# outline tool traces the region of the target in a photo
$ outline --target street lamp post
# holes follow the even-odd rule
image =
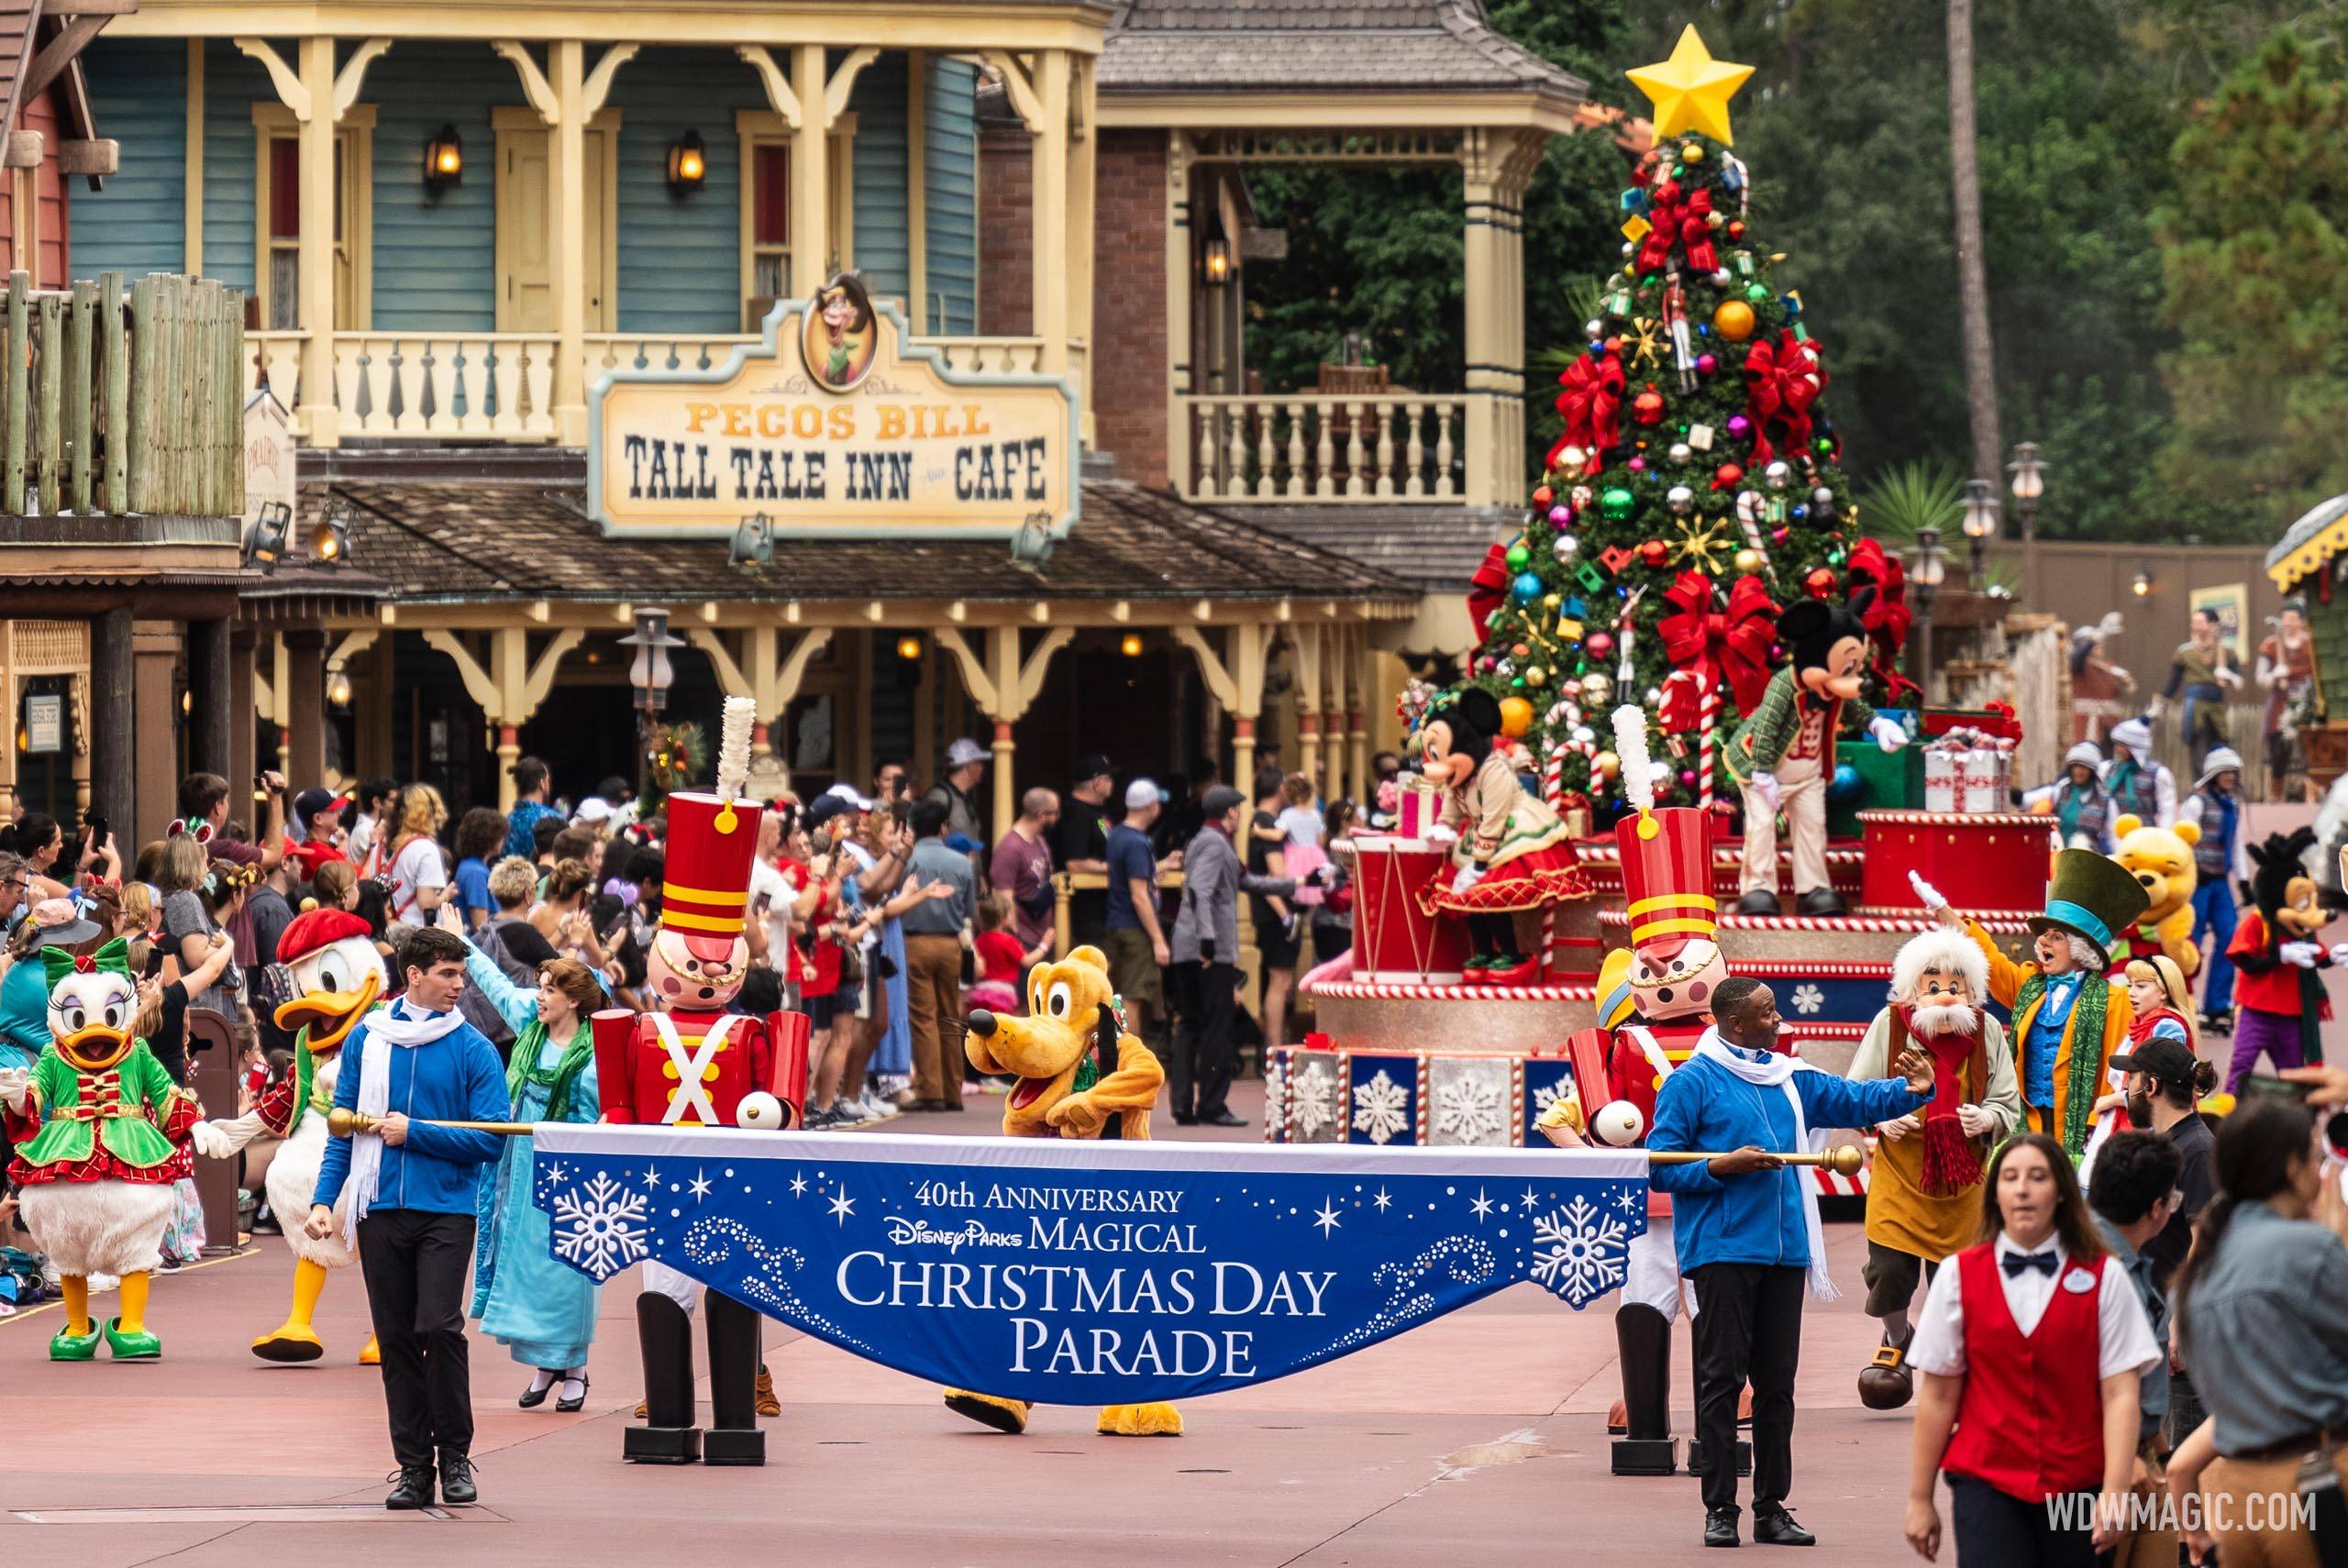
[[[1987,591],[1983,581],[1986,544],[1998,534],[1999,507],[1992,484],[1986,480],[1976,478],[1966,482],[1963,507],[1962,529],[1968,542],[1968,577],[1976,592]]]
[[[639,801],[648,796],[650,756],[657,728],[665,711],[666,696],[674,678],[668,650],[687,645],[669,633],[670,612],[661,607],[637,607],[633,634],[617,639],[620,645],[635,650],[628,675],[638,714],[639,736],[637,761]]]
[[[2044,469],[2035,442],[2023,442],[2016,445],[2010,468],[2012,473],[2010,489],[2017,504],[2024,549],[2024,572],[2029,592],[2034,596],[2039,590],[2037,541],[2035,525],[2039,501],[2043,492]]]
[[[1918,638],[1915,649],[1916,682],[1920,690],[1919,710],[1928,702],[1931,674],[1932,613],[1935,596],[1946,575],[1939,528],[1928,525],[1917,529],[1914,552],[1910,564],[1908,580],[1913,592],[1918,616]]]

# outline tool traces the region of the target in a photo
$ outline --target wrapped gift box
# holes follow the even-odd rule
[[[1922,758],[1923,809],[1928,812],[1944,813],[1958,812],[1964,788],[1963,753],[1933,750],[1924,752]]]
[[[1861,786],[1854,799],[1838,801],[1830,797],[1827,809],[1828,834],[1836,839],[1859,837],[1858,812],[1865,810],[1924,810],[1923,755],[1914,743],[1896,753],[1885,753],[1872,738],[1839,741],[1836,751],[1837,764],[1852,767],[1858,773]]]
[[[2012,753],[1988,747],[1979,747],[1955,754],[1959,759],[1959,811],[1976,813],[1992,813],[2011,811]]]
[[[1400,793],[1397,829],[1400,837],[1423,840],[1439,820],[1441,810],[1440,793],[1431,783],[1416,776],[1408,776]]]

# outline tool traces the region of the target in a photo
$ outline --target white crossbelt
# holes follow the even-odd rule
[[[679,1078],[679,1091],[671,1097],[661,1121],[665,1125],[679,1123],[690,1110],[703,1125],[723,1125],[704,1086],[703,1074],[712,1065],[740,1015],[722,1016],[703,1036],[696,1048],[688,1053],[669,1014],[655,1012],[648,1015]]]

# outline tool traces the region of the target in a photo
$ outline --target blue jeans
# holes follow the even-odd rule
[[[2203,1015],[2221,1015],[2232,1007],[2234,967],[2224,955],[2235,933],[2238,922],[2233,889],[2227,880],[2205,881],[2197,887],[2191,903],[2197,916],[2192,938],[2202,955],[2202,966],[2208,979],[2202,1007]],[[2214,941],[2204,941],[2206,935],[2214,937]]]

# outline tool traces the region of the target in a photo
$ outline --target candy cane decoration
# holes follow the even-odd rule
[[[1760,525],[1764,499],[1758,491],[1744,491],[1736,498],[1736,513],[1740,526],[1748,545],[1760,558],[1765,569],[1769,566],[1769,557]]]
[[[1714,802],[1714,749],[1720,703],[1719,682],[1709,670],[1699,673],[1700,691],[1700,726],[1698,779],[1698,801],[1700,808],[1709,811]]]

